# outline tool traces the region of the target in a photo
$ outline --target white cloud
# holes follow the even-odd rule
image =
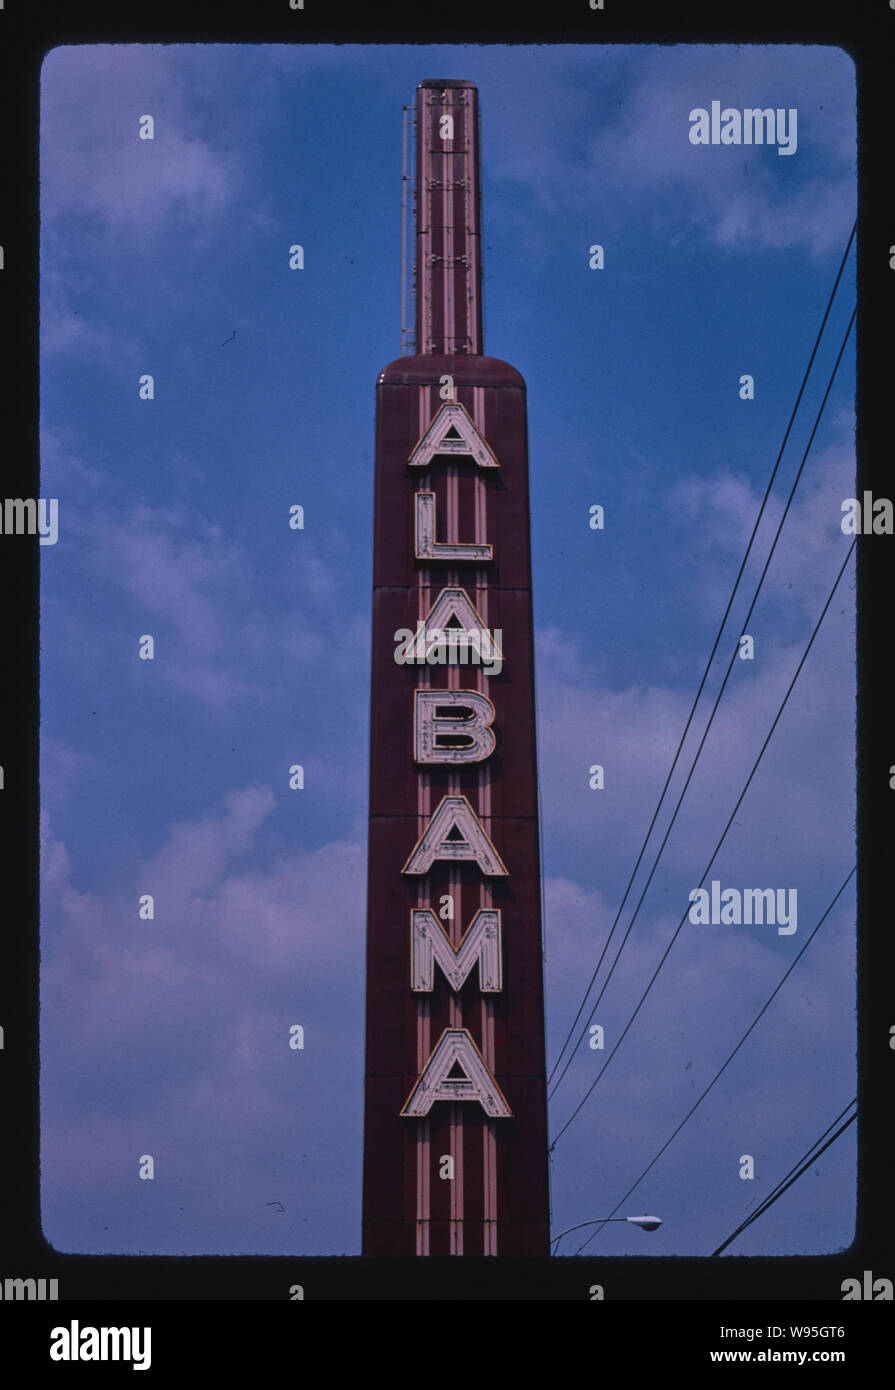
[[[114,281],[121,256],[146,255],[173,226],[188,227],[191,244],[200,245],[217,231],[222,214],[231,206],[243,182],[243,161],[236,150],[202,129],[193,99],[190,60],[179,50],[149,45],[85,45],[60,47],[47,54],[42,70],[40,148],[41,216],[41,346],[43,354],[92,355],[107,365],[137,358],[139,343],[124,331],[94,321],[90,313],[97,286],[83,284],[76,263],[85,246],[92,247],[106,276]],[[139,117],[152,114],[156,124],[154,140],[139,139]]]
[[[276,801],[269,787],[236,789],[200,818],[171,825],[159,850],[136,867],[132,894],[80,893],[72,887],[66,846],[54,837],[48,814],[42,816],[42,1167],[51,1210],[48,1237],[62,1248],[121,1249],[115,1223],[102,1230],[110,1199],[151,1251],[171,1248],[266,1252],[312,1247],[316,1253],[338,1250],[358,1224],[359,1185],[345,1169],[359,1145],[359,1123],[346,1139],[346,1113],[359,1104],[363,1022],[362,997],[364,849],[353,840],[275,854],[266,874],[246,869],[272,848],[268,821]],[[169,1211],[161,1238],[150,1214],[130,1213],[138,1155],[154,1153],[168,1201],[183,1200],[183,1218]],[[298,1230],[291,1221],[272,1227],[266,1202],[273,1196],[304,1217]],[[142,891],[155,894],[155,918],[139,920],[136,900]],[[289,1028],[298,1021],[305,1029],[305,1051],[289,1049]],[[344,1098],[338,1108],[328,1101],[335,1092]]]
[[[815,448],[806,461],[762,587],[759,604],[772,599],[799,603],[806,617],[816,621],[850,541],[841,532],[841,501],[855,492],[854,444],[847,436],[853,428],[853,414],[843,410],[833,423],[834,441],[822,450]],[[759,514],[763,491],[745,477],[720,468],[707,475],[682,475],[667,492],[664,505],[672,518],[684,528],[693,579],[692,596],[694,608],[719,621],[724,606],[719,601],[733,582],[737,568],[730,573],[731,558],[741,559]],[[774,539],[801,460],[801,453],[790,443],[762,517],[738,593],[745,613]]]
[[[669,770],[761,499],[749,480],[723,471],[706,477],[687,475],[669,487],[664,506],[682,535],[676,554],[688,612],[699,616],[703,639],[673,685],[655,680],[618,688],[606,663],[589,657],[590,642],[550,628],[537,630],[538,736],[547,875],[563,875],[621,895]],[[852,417],[845,411],[837,422],[840,438],[808,462],[748,627],[744,621],[797,464],[788,459],[765,516],[630,901],[633,908],[680,794],[738,637],[746,630],[755,640],[755,660],[736,660],[646,902],[647,907],[680,890],[680,873],[700,874],[735,805],[798,665],[850,543],[840,530],[840,503],[853,489],[854,457],[851,444],[843,441]],[[847,871],[853,851],[855,715],[853,556],[715,864],[746,864],[791,876],[779,882],[806,883],[831,863]],[[587,769],[597,762],[605,768],[604,790],[589,789]],[[666,670],[664,651],[656,653],[656,670]]]
[[[855,214],[855,139],[853,70],[843,54],[815,48],[675,48],[650,56],[638,85],[626,101],[619,119],[598,133],[591,147],[592,168],[624,197],[653,195],[653,215],[666,224],[701,228],[719,247],[784,247],[806,244],[814,254],[826,254],[844,246]],[[695,147],[689,143],[689,112],[696,107],[708,109],[715,98],[734,108],[771,105],[798,110],[799,148],[786,159],[773,152],[744,147]],[[803,162],[811,171],[806,180],[800,173]]]
[[[581,70],[570,62],[565,71],[550,70],[504,129],[491,129],[489,147],[497,175],[522,183],[545,210],[560,200],[593,214],[596,198],[603,238],[624,235],[628,218],[647,219],[673,243],[695,231],[723,249],[806,247],[822,256],[844,247],[856,211],[856,135],[854,68],[847,56],[836,50],[805,46],[679,46],[595,51],[595,65],[607,97],[597,130],[581,123]],[[793,157],[746,147],[695,147],[689,143],[689,112],[696,107],[709,108],[713,98],[735,107],[770,105],[798,109],[799,146]],[[501,106],[499,85],[491,106]]]
[[[60,555],[44,590],[45,627],[66,633],[66,649],[108,660],[98,633],[113,613],[120,627],[123,597],[135,637],[146,632],[156,638],[155,680],[216,714],[229,714],[249,700],[270,700],[272,675],[306,670],[308,661],[324,661],[331,675],[354,675],[369,649],[369,622],[364,614],[346,613],[344,581],[310,536],[303,537],[301,549],[284,546],[281,568],[272,570],[266,556],[261,576],[257,555],[221,526],[210,524],[183,503],[157,508],[129,498],[120,502],[121,484],[107,471],[87,466],[59,431],[43,428],[43,495],[59,496],[61,542],[91,581],[75,605],[58,601],[54,586]],[[194,465],[184,453],[176,461],[177,476]],[[81,504],[89,490],[92,505]]]
[[[155,45],[87,45],[52,49],[42,68],[41,189],[43,215],[52,221],[74,213],[95,216],[107,232],[140,241],[161,231],[174,210],[182,213],[195,230],[218,217],[231,200],[239,183],[238,161],[199,132],[176,53]],[[155,119],[155,139],[139,139],[139,118],[148,114]]]
[[[584,1038],[551,1106],[551,1132],[554,1138],[605,1063],[606,1072],[554,1152],[553,1204],[556,1229],[612,1208],[682,1120],[768,1000],[803,941],[781,953],[759,930],[684,925],[645,1003],[611,1063],[607,1061],[674,931],[676,920],[650,915],[631,936],[595,1018],[605,1031],[604,1050],[592,1050]],[[621,1211],[625,1214],[649,1208],[665,1218],[666,1227],[648,1253],[709,1253],[746,1213],[750,1198],[764,1196],[854,1093],[854,908],[846,893],[719,1081]],[[568,881],[546,884],[550,954],[548,993],[552,1061],[572,1019],[609,925],[594,918],[594,895]],[[844,1148],[835,1154],[835,1168],[819,1182],[806,1176],[797,1203],[778,1206],[755,1227],[755,1253],[805,1253],[830,1247],[816,1232],[841,1226],[843,1244],[849,1239],[849,1199],[854,1187],[853,1156]],[[606,1228],[591,1253],[635,1253],[620,1228]],[[756,1183],[742,1183],[738,1176],[739,1155],[749,1152],[757,1159]],[[597,1211],[588,1210],[588,1191],[601,1192]],[[615,937],[601,975],[603,981],[620,937]],[[578,961],[577,974],[567,969],[566,954]]]

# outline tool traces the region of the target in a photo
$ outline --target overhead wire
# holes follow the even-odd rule
[[[609,983],[649,888],[699,760],[737,657],[738,647],[734,647],[722,684],[717,694],[687,777],[678,798],[652,867],[618,950],[579,1038],[584,1036]],[[743,626],[748,624],[762,587],[818,428],[856,317],[856,308],[852,314],[809,438],[748,611]],[[573,1051],[547,1098],[552,1098],[571,1063]]]
[[[552,1081],[575,1029],[597,977],[619,921],[666,795],[722,636],[784,453],[809,377],[853,242],[857,224],[855,220],[831,291],[769,481],[723,616],[664,785],[611,928],[580,1005],[548,1077],[548,1084]],[[557,1082],[557,1087],[567,1069],[568,1063]]]
[[[632,1194],[669,1147],[705,1099],[745,1043],[804,954],[819,930],[835,906],[856,871],[857,866],[853,866],[800,949],[765,1002],[726,1059],[672,1133],[621,1198],[608,1216],[613,1217],[618,1209]],[[599,1232],[601,1225],[579,1249],[583,1249]]]
[[[763,1201],[719,1247],[712,1252],[712,1256],[719,1255],[740,1234],[771,1206],[816,1160],[857,1118],[856,1109],[850,1117],[822,1147],[818,1147],[832,1128],[852,1106],[858,1104],[855,1097],[840,1113],[812,1146],[807,1155],[792,1168]]]
[[[769,731],[755,760],[745,784],[730,815],[708,863],[699,881],[699,888],[708,874],[750,785],[788,701],[854,550],[857,541],[853,538],[830,592],[789,685]],[[578,1115],[617,1052],[647,997],[687,918],[690,909],[685,909],[679,923],[638,1003],[600,1071],[568,1119],[550,1145],[551,1151]]]

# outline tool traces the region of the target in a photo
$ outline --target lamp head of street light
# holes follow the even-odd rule
[[[655,1231],[662,1223],[661,1219],[654,1216],[644,1215],[646,1216],[628,1217],[625,1219],[631,1223],[639,1226],[646,1231]]]

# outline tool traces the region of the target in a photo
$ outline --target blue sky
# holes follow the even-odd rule
[[[400,114],[425,76],[466,77],[480,86],[486,353],[512,362],[527,378],[550,1064],[604,943],[667,772],[756,515],[855,214],[854,65],[833,48],[301,46],[69,46],[49,53],[41,77],[41,496],[59,498],[59,543],[41,548],[42,1048],[42,1207],[45,1236],[61,1250],[138,1253],[359,1253],[374,381],[399,351]],[[764,1003],[854,862],[854,606],[852,561],[712,874],[725,886],[797,888],[799,929],[685,925],[650,996],[594,1094],[551,1156],[554,1230],[609,1212],[675,1127]],[[660,1232],[606,1226],[590,1253],[709,1254],[788,1171],[855,1093],[854,892],[848,889],[727,1073],[621,1212],[662,1215]],[[737,663],[660,866],[598,1012],[607,1051],[580,1047],[550,1109],[555,1134],[602,1065],[677,925],[776,712],[850,543],[840,532],[840,502],[854,492],[854,355],[851,341],[750,626],[757,656]],[[854,1233],[854,1128],[730,1248],[737,1254],[821,1253],[848,1246]],[[717,691],[854,305],[854,251],[707,692]],[[727,106],[797,108],[798,151],[690,144],[688,113],[717,99]],[[155,920],[138,919],[139,894],[155,894]],[[140,1155],[155,1156],[155,1181],[137,1179]],[[686,748],[695,749],[711,704],[703,703]],[[141,115],[154,115],[155,140],[136,138]],[[155,661],[137,659],[143,633],[155,637]],[[587,768],[605,766],[605,789],[589,790]],[[591,244],[605,246],[605,270],[588,269]],[[292,763],[305,766],[305,790],[288,789]],[[754,1155],[755,1181],[739,1179],[739,1157]],[[305,270],[289,270],[291,244],[304,245]],[[739,399],[741,374],[755,376],[755,400]],[[138,399],[142,374],[154,375],[155,400]],[[305,1027],[304,1051],[287,1046],[293,1023]],[[305,507],[305,530],[288,527],[292,504]],[[593,503],[606,509],[602,532],[587,525]]]

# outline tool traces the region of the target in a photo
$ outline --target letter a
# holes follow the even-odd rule
[[[471,457],[479,467],[500,467],[497,459],[464,407],[458,403],[445,403],[439,410],[426,431],[413,450],[408,460],[409,466],[422,467],[428,466],[434,457],[441,455],[464,456]]]
[[[690,128],[689,135],[689,140],[692,145],[710,143],[709,130],[709,120],[708,111],[703,108],[694,108],[689,115]]]
[[[464,1029],[447,1029],[443,1033],[401,1112],[401,1116],[412,1118],[426,1116],[435,1100],[455,1101],[477,1100],[490,1118],[509,1118],[512,1113],[468,1030]],[[455,1067],[463,1074],[458,1076],[450,1075]]]
[[[493,657],[502,661],[503,655],[497,637],[499,630],[495,630],[494,637],[490,637],[481,617],[464,587],[446,587],[441,590],[429,611],[424,622],[419,623],[414,639],[403,658],[404,663],[416,661],[421,664],[426,661],[433,665],[449,659],[449,664],[470,664],[478,664],[479,660]],[[444,634],[454,620],[458,621],[460,629],[451,647],[450,653],[438,650],[446,644]]]
[[[688,912],[689,921],[693,924],[709,924],[711,920],[709,909],[709,895],[707,890],[699,888],[690,891],[689,900],[693,905]]]
[[[841,505],[842,519],[840,525],[844,535],[854,535],[861,534],[862,528],[862,520],[861,505],[857,498],[846,498]]]
[[[54,1327],[51,1332],[50,1358],[56,1361],[66,1361],[70,1360],[69,1341],[69,1329],[62,1327]]]
[[[462,861],[475,861],[486,876],[507,876],[508,872],[492,843],[465,796],[444,796],[401,871],[406,874],[426,874],[435,860]],[[453,831],[458,831],[458,838],[449,838]]]

